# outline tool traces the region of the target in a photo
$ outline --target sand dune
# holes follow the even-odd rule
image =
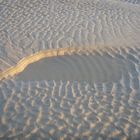
[[[125,140],[129,139],[138,140],[140,136],[140,44],[140,5],[139,0],[11,0],[0,0],[0,139],[36,140],[41,139],[79,139],[83,140],[88,139],[110,140],[114,139]],[[40,70],[38,73],[35,69]]]

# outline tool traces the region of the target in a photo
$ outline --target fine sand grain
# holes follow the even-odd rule
[[[64,139],[85,140],[89,139],[98,140],[139,140],[140,136],[140,0],[0,0],[0,139],[5,140],[29,140]]]
[[[113,46],[114,48],[125,47],[139,47],[140,41],[139,37],[140,35],[140,4],[133,4],[133,1],[125,2],[118,0],[53,0],[17,0],[7,0],[3,0],[0,4],[0,70],[4,70],[16,64],[23,58],[40,51],[49,49],[66,47],[75,46],[79,47],[86,46],[103,46]]]

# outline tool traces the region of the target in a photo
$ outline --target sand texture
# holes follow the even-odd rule
[[[44,140],[48,139],[55,140],[72,140],[139,140],[140,138],[140,0],[0,0],[0,140]]]
[[[82,48],[76,47],[69,47],[65,48],[51,49],[48,50],[40,51],[36,53],[26,57],[22,59],[15,65],[0,72],[0,80],[5,79],[3,78],[8,78],[8,76],[13,76],[21,72],[30,64],[40,60],[44,58],[56,57],[57,59],[60,56],[66,56],[66,57],[74,54],[81,55],[89,55],[98,54],[98,53],[101,54],[105,52],[108,53],[111,51],[112,51],[113,48],[109,47],[103,47],[105,48],[100,47],[96,48],[98,47],[86,47]],[[44,69],[43,66],[42,69]],[[39,70],[38,70],[36,71],[41,71]],[[95,56],[97,55],[93,55]],[[49,65],[48,67],[50,67]],[[96,58],[95,59],[96,61]],[[116,66],[117,68],[117,65]]]
[[[57,48],[76,46],[80,47],[87,46],[112,46],[117,48],[120,47],[134,47],[139,46],[140,42],[139,35],[140,37],[140,8],[139,4],[131,4],[134,2],[124,2],[117,0],[65,0],[12,0],[3,0],[0,4],[0,69],[4,70],[9,67],[14,65],[23,58],[37,52],[48,49]]]
[[[28,139],[26,140],[34,139],[36,140],[41,139],[50,139],[48,138],[57,139],[83,139],[81,140],[90,139],[104,140],[121,139],[128,139],[137,140],[140,136],[140,92],[134,84],[131,88],[130,83],[134,81],[129,77],[126,79],[122,79],[121,81],[110,83],[106,82],[102,83],[95,83],[91,85],[86,82],[81,82],[57,81],[36,81],[28,82],[18,81],[14,79],[1,82],[0,89],[1,93],[0,98],[1,107],[0,105],[1,116],[0,133],[0,137],[4,139]]]

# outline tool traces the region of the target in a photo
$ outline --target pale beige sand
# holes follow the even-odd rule
[[[140,0],[120,0],[120,1],[129,3],[136,4],[140,4]]]
[[[95,76],[92,82],[84,82],[82,78],[80,82],[76,81],[73,81],[74,75],[73,73],[70,78],[69,71],[63,78],[60,74],[60,80],[43,80],[44,77],[38,80],[36,79],[36,75],[31,74],[33,71],[32,68],[34,68],[33,64],[29,65],[24,71],[11,80],[2,80],[0,83],[0,104],[1,102],[0,110],[1,114],[0,137],[7,139],[7,138],[12,139],[16,138],[19,139],[23,138],[28,140],[33,139],[44,139],[48,138],[57,139],[103,139],[123,139],[131,139],[138,140],[140,133],[140,87],[139,83],[140,75],[139,59],[140,49],[130,49],[113,52],[105,52],[100,54],[96,52],[87,53],[86,55],[81,53],[73,55],[63,56],[57,56],[55,60],[62,66],[65,64],[67,58],[70,68],[72,64],[74,64],[71,71],[75,71],[76,65],[82,66],[82,62],[80,65],[77,61],[69,63],[73,58],[81,57],[88,56],[83,64],[85,67],[91,58],[90,63],[100,60],[98,67],[95,62],[91,68],[100,67],[105,67],[100,63],[106,61],[105,65],[109,63],[112,65],[109,61],[111,59],[121,65],[127,66],[127,69],[121,73],[121,77],[115,77],[116,82],[112,79],[106,81],[102,81],[97,77]],[[45,58],[49,67],[53,63],[48,61],[52,61],[55,58]],[[42,60],[34,63],[34,65],[42,65],[39,63],[46,63]],[[118,74],[112,68],[109,73]],[[103,71],[103,77],[109,69],[108,66],[107,69]],[[101,71],[93,71],[98,75]],[[105,79],[108,79],[109,75],[105,75]],[[68,79],[72,79],[72,81],[64,81]],[[31,72],[27,75],[29,70],[32,70]],[[48,68],[46,64],[46,73]],[[29,77],[23,77],[24,74]],[[81,69],[79,67],[79,74]],[[57,74],[54,78],[57,78]],[[25,81],[20,81],[22,79]]]
[[[1,80],[8,77],[9,76],[13,76],[21,72],[30,64],[46,57],[46,58],[59,56],[63,56],[68,54],[71,55],[75,53],[77,53],[75,54],[81,53],[81,55],[87,53],[96,53],[98,49],[98,52],[103,53],[105,51],[107,52],[112,51],[113,48],[111,47],[105,47],[103,48],[98,46],[98,48],[96,47],[81,47],[83,48],[75,47],[69,47],[65,48],[53,49],[42,51],[39,52],[32,55],[26,57],[19,61],[16,65],[6,69],[1,72],[0,73],[0,80]]]
[[[90,83],[94,83],[94,82],[98,83],[109,82],[115,82],[120,80],[123,75],[127,75],[127,74],[130,68],[131,70],[130,63],[126,59],[122,60],[114,56],[109,55],[109,50],[108,53],[102,53],[98,54],[97,52],[90,50],[90,52],[86,50],[83,50],[83,52],[76,53],[76,49],[74,54],[69,52],[69,54],[65,54],[64,56],[57,55],[57,57],[51,57],[49,58],[47,57],[43,59],[28,66],[24,71],[17,75],[18,80],[27,81],[49,80],[53,80],[58,81],[62,80],[65,81],[86,81]],[[17,67],[13,68],[16,72]],[[18,66],[21,67],[23,68],[23,65]]]
[[[128,140],[130,139],[139,140],[140,134],[140,43],[140,5],[138,0],[2,0],[0,3],[0,90],[0,139],[36,140],[41,139],[79,139],[83,140],[87,139],[108,140]],[[64,76],[59,71],[59,78],[57,74],[53,76],[53,70],[48,73],[50,77],[50,82],[45,76],[32,74],[33,69],[33,65],[40,66],[43,62],[43,68],[48,69],[52,67],[52,60],[64,60],[59,62],[64,64],[59,65],[65,68],[65,62],[69,63],[69,69]],[[74,51],[70,52],[71,47],[74,46]],[[45,58],[47,63],[39,59]],[[27,67],[26,66],[32,62],[36,62]],[[51,63],[47,68],[49,60]],[[105,46],[109,46],[108,50]],[[74,58],[76,61],[72,62]]]
[[[14,66],[23,58],[40,51],[48,49],[56,48],[60,48],[70,46],[75,46],[79,47],[84,46],[113,46],[114,48],[123,47],[139,47],[140,42],[139,38],[140,34],[140,8],[139,4],[134,4],[130,2],[122,2],[119,0],[54,0],[34,0],[36,1],[28,0],[12,0],[3,1],[0,4],[0,70],[2,71],[12,66]]]
[[[34,140],[50,138],[55,139],[98,139],[105,139],[109,140],[114,139],[132,139],[139,138],[140,134],[140,110],[139,112],[140,104],[140,95],[139,90],[134,89],[133,87],[129,87],[127,83],[121,83],[120,81],[112,83],[95,83],[93,86],[85,82],[68,82],[62,81],[58,82],[54,81],[45,81],[23,82],[14,80],[6,80],[0,83],[0,90],[3,94],[0,94],[0,100],[1,104],[0,108],[1,114],[0,137],[4,139],[28,139],[26,140],[34,139]],[[126,80],[132,81],[130,78]]]

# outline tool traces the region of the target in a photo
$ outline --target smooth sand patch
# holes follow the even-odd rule
[[[117,81],[121,79],[122,74],[127,73],[127,63],[126,65],[124,61],[122,61],[118,58],[108,57],[110,56],[104,55],[94,54],[90,53],[92,54],[76,54],[61,56],[53,57],[49,58],[45,58],[29,65],[25,69],[25,70],[18,75],[17,74],[17,79],[20,80],[26,81],[49,80],[54,80],[61,81],[59,80],[70,81],[86,81],[91,83],[98,82],[96,83],[109,82],[113,82]]]
[[[54,49],[51,49],[38,52],[32,55],[30,55],[26,57],[19,61],[16,65],[6,69],[7,70],[5,70],[1,72],[0,73],[0,80],[4,78],[7,78],[9,76],[13,76],[21,72],[30,64],[44,58],[54,57],[59,56],[63,56],[68,54],[72,54],[76,53],[77,54],[81,53],[81,55],[85,53],[89,53],[92,52],[93,54],[98,52],[99,54],[105,52],[110,51],[114,51],[116,50],[111,47],[107,47],[105,46],[104,48],[99,46],[97,47],[70,47]]]

